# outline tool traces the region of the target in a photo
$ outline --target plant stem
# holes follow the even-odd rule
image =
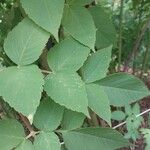
[[[20,1],[19,0],[17,1],[18,5],[18,6],[22,15],[22,17],[25,17],[23,18],[27,17],[27,16],[24,10],[21,5]]]
[[[89,113],[91,117],[92,124],[95,126],[99,126],[99,123],[96,113],[94,112],[90,109],[89,108]]]
[[[148,59],[150,48],[150,42],[149,31],[148,29],[147,36],[147,42],[145,54],[143,60],[141,74],[140,76],[142,79],[143,73],[147,72],[146,71],[146,65],[148,61]]]
[[[97,116],[95,112],[92,112],[91,115],[92,121],[94,126],[99,126],[99,122]]]
[[[34,132],[36,131],[31,131],[29,135],[26,136],[26,139],[28,139],[32,137],[35,137],[35,135],[40,133],[40,131]]]
[[[34,132],[34,130],[30,123],[28,119],[20,113],[19,114],[21,120],[24,124],[27,129],[28,129],[30,133]]]
[[[119,25],[119,49],[118,62],[118,71],[120,71],[121,63],[121,61],[122,57],[121,59],[122,51],[122,34],[123,20],[123,10],[124,4],[124,0],[121,0],[120,10],[120,14]]]
[[[145,33],[149,27],[150,25],[150,17],[144,24],[140,32],[140,35],[138,32],[138,36],[136,40],[132,51],[129,55],[127,60],[125,64],[125,68],[127,68],[129,64],[133,57],[136,57],[138,49],[142,40],[144,35],[145,35]]]
[[[141,31],[140,27],[141,29],[142,18],[143,10],[144,0],[142,0],[140,4],[139,3],[138,12],[138,31],[137,29],[138,33],[138,34],[137,38],[141,33],[140,31]],[[134,53],[133,58],[133,76],[135,74],[136,70],[136,66],[135,59],[136,61],[136,56]],[[136,19],[136,18],[135,17],[135,19]],[[140,45],[139,44],[139,46],[140,46]],[[138,52],[138,49],[137,50]]]
[[[43,73],[48,74],[53,73],[51,71],[43,70],[40,71]]]

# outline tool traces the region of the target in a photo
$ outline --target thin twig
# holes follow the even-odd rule
[[[66,143],[62,142],[59,144],[63,145]]]
[[[124,4],[124,0],[121,0],[120,10],[120,14],[119,25],[119,48],[118,61],[118,72],[120,69],[121,65],[121,61],[122,57],[121,59],[122,51],[122,33],[123,19],[123,12]]]
[[[123,122],[113,127],[113,129],[115,129],[119,127],[124,125],[125,123],[126,125],[126,121]]]
[[[145,74],[146,71],[146,67],[148,60],[149,53],[150,49],[150,41],[149,30],[147,30],[147,40],[146,49],[143,59],[142,68],[140,78],[142,78],[144,72]]]
[[[146,110],[141,113],[137,115],[136,114],[136,118],[137,118],[149,112],[150,112],[150,109],[148,109]],[[125,123],[126,125],[126,121],[123,122],[113,127],[113,129],[115,129],[119,127],[124,125]]]
[[[49,74],[53,72],[46,70],[41,70],[42,73]]]
[[[36,131],[32,131],[31,133],[30,131],[30,134],[26,136],[26,139],[28,139],[32,137],[35,137],[35,135],[40,133],[40,131],[34,132]]]
[[[142,39],[145,33],[149,27],[150,25],[150,19],[143,25],[141,33],[137,39],[134,46],[133,50],[132,55],[129,56],[131,57],[130,60],[133,56],[134,55],[135,55],[139,46]]]

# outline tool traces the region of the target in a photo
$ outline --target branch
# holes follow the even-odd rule
[[[136,118],[137,118],[149,112],[150,112],[150,109],[148,109],[143,112],[137,115],[136,114]],[[119,127],[124,125],[125,123],[126,125],[126,121],[123,122],[113,127],[113,129],[115,129]]]
[[[145,33],[149,27],[150,25],[150,17],[147,22],[146,20],[146,22],[143,26],[141,30],[141,34],[139,34],[138,38],[136,40],[131,54],[129,55],[127,60],[125,64],[125,68],[127,68],[132,58],[136,56],[138,48],[139,48],[141,41],[142,40]],[[124,71],[126,71],[125,69]]]
[[[28,139],[32,137],[35,137],[36,134],[39,134],[40,131],[34,131],[33,127],[32,126],[27,118],[28,117],[23,116],[20,112],[19,114],[20,118],[22,122],[23,122],[25,126],[29,131],[29,135],[26,136],[26,139]]]
[[[124,4],[124,0],[121,0],[120,11],[119,25],[119,47],[118,60],[118,71],[120,71],[121,63],[122,47],[122,33],[123,19],[123,12]]]
[[[145,33],[149,27],[150,25],[150,20],[148,20],[143,26],[141,33],[137,39],[133,48],[133,51],[131,56],[132,58],[135,54],[136,55],[137,50],[139,47],[141,41]]]
[[[34,132],[34,130],[30,123],[28,119],[20,113],[19,114],[21,120],[24,124],[27,129],[28,129],[30,133]]]

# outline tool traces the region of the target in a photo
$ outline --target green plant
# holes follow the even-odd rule
[[[124,112],[120,110],[113,111],[112,114],[111,118],[114,120],[121,121],[125,120],[127,132],[125,134],[125,138],[129,139],[133,139],[131,140],[136,141],[139,137],[140,139],[140,136],[139,129],[143,121],[143,117],[142,116],[138,116],[140,113],[140,107],[138,103],[134,104],[131,108],[131,105],[126,105],[125,108],[125,112]]]
[[[137,77],[123,73],[117,73],[107,76],[108,69],[111,58],[111,53],[112,45],[115,39],[115,30],[110,18],[109,13],[101,6],[96,4],[90,0],[29,0],[20,0],[21,4],[26,13],[22,10],[21,12],[24,19],[9,32],[4,43],[4,50],[6,54],[12,62],[11,65],[8,65],[0,70],[0,94],[2,98],[2,106],[5,103],[14,109],[12,118],[4,117],[0,122],[0,147],[4,150],[8,150],[13,149],[17,150],[26,149],[46,150],[50,149],[59,150],[61,146],[60,141],[63,141],[68,150],[87,150],[98,149],[111,150],[116,149],[130,145],[128,141],[118,132],[110,128],[98,127],[93,127],[87,122],[83,125],[84,119],[92,117],[90,121],[98,124],[97,116],[92,114],[96,114],[111,126],[111,109],[110,105],[117,106],[124,106],[149,95],[149,91],[144,84]],[[45,47],[46,43],[52,41],[54,45],[50,50]],[[22,125],[28,130],[25,133]],[[87,127],[81,128],[82,125]],[[91,109],[89,112],[88,107]]]
[[[150,148],[150,142],[149,144],[150,138],[150,129],[143,128],[142,130],[141,128],[141,131],[144,136],[146,144],[145,150],[149,150]]]
[[[125,135],[126,138],[128,139],[132,138],[131,139],[135,141],[141,136],[139,136],[139,132],[138,130],[141,125],[141,124],[143,121],[143,117],[139,116],[141,117],[136,117],[139,113],[140,115],[140,106],[136,103],[132,108],[129,104],[129,106],[126,106],[126,110],[125,108],[127,117],[126,119],[127,133]]]

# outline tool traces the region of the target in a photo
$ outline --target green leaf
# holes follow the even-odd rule
[[[144,134],[144,137],[146,141],[146,145],[145,150],[149,150],[150,148],[150,129],[141,129],[142,134]]]
[[[127,104],[125,107],[125,112],[127,116],[129,116],[133,115],[133,113],[132,108],[130,104]]]
[[[89,10],[90,11],[95,23],[96,29],[97,27],[96,40],[96,45],[97,49],[99,49],[107,47],[112,44],[113,44],[116,39],[116,33],[115,28],[110,18],[110,16],[106,10],[100,6],[96,6],[94,7],[90,7]]]
[[[2,150],[9,150],[15,147],[23,141],[25,136],[23,127],[22,127],[20,123],[19,123],[15,120],[11,119],[8,119],[4,120],[0,120],[0,146]]]
[[[111,54],[112,46],[109,47],[101,50],[100,50],[95,53],[94,53],[90,56],[88,58],[81,69],[81,72],[83,80],[87,83],[90,83],[103,78],[105,77],[108,70],[109,64],[111,60]]]
[[[58,41],[58,32],[60,25],[62,17],[64,5],[64,0],[21,0],[22,5],[28,15],[32,20],[44,29],[48,31],[52,34],[53,34],[57,41]]]
[[[81,7],[77,6],[72,6],[66,5],[65,8],[62,23],[65,31],[69,33],[70,35],[81,43],[87,46],[92,49],[94,49],[95,45],[96,37],[96,29],[92,17],[86,8]]]
[[[137,103],[132,107],[129,106],[131,105],[127,105],[125,108],[126,114],[127,114],[126,123],[126,127],[128,132],[127,133],[126,135],[125,133],[125,137],[129,139],[131,138],[135,141],[140,137],[139,134],[140,136],[138,129],[141,125],[143,121],[143,117],[140,116],[138,117],[135,116],[140,113],[140,108],[138,103]]]
[[[73,39],[69,38],[62,41],[58,44],[52,48],[48,55],[48,63],[50,67],[54,72],[57,71],[66,71],[64,70],[76,71],[82,66],[84,62],[87,58],[90,51],[90,49],[82,45],[78,42]]]
[[[96,84],[87,84],[86,87],[88,100],[89,106],[93,111],[97,113],[98,116],[99,114],[99,118],[100,117],[104,120],[108,122],[109,125],[111,125],[111,112],[110,107],[109,100],[105,92],[103,91],[105,90],[98,85]]]
[[[76,112],[66,109],[64,113],[63,118],[61,125],[63,130],[69,130],[76,129],[82,126],[83,123],[85,118],[85,117],[86,116],[81,113]]]
[[[135,104],[134,105],[132,108],[133,113],[136,115],[140,114],[140,105],[137,103]]]
[[[54,130],[59,126],[63,116],[64,108],[61,106],[57,104],[50,99],[46,98],[48,99],[45,99],[41,102],[39,107],[37,109],[36,113],[34,117],[34,125],[38,128],[44,131],[50,131]]]
[[[29,141],[28,140],[24,140],[15,150],[34,150],[34,148],[33,144]]]
[[[30,20],[31,19],[26,18],[21,22],[10,32],[9,33],[7,38],[5,41],[4,45],[4,49],[9,58],[15,63],[19,65],[27,65],[32,63],[37,60],[42,52],[42,50],[45,46],[46,42],[47,42],[50,35],[50,34],[39,27]]]
[[[149,95],[150,93],[149,91],[142,81],[132,75],[129,75],[125,73],[117,73],[115,74],[109,75],[109,76],[103,79],[98,82],[97,83],[102,87],[103,87],[106,93],[107,94],[111,105],[118,106],[124,106],[131,103],[136,101],[144,97]]]
[[[72,150],[93,150],[93,148],[96,150],[100,150],[98,149],[105,150],[113,150],[118,149],[122,147],[127,146],[129,145],[128,141],[124,139],[122,135],[116,131],[112,129],[108,128],[82,128],[84,129],[80,129],[72,131],[68,131],[63,133],[64,141],[67,149]]]
[[[140,139],[140,133],[139,135],[138,129],[133,129],[131,130],[126,133],[125,132],[124,138],[128,139],[132,139],[135,143],[139,137]]]
[[[131,133],[137,130],[138,133],[138,128],[141,126],[143,119],[141,116],[137,118],[137,117],[133,115],[128,117],[127,117],[126,121],[126,125],[128,132],[132,132]]]
[[[77,73],[59,72],[60,73],[51,74],[47,76],[46,81],[44,88],[44,89],[47,93],[55,102],[60,104],[61,105],[65,106],[65,107],[74,111],[81,112],[85,114],[86,115],[88,115],[88,111],[87,109],[88,103],[85,86],[81,79]]]
[[[20,112],[26,116],[30,118],[30,117],[33,118],[33,116],[36,111],[36,109],[40,102],[41,94],[43,87],[42,87],[44,83],[43,78],[43,76],[38,67],[34,65],[30,65],[32,66],[18,67],[9,67],[0,72],[0,92],[5,101],[9,103],[10,106],[15,108],[16,111]]]
[[[67,4],[72,5],[76,5],[83,6],[89,4],[93,2],[93,0],[66,0]]]
[[[124,120],[126,116],[124,112],[122,111],[113,111],[111,117],[111,119],[115,120],[120,121]]]
[[[61,148],[61,146],[58,138],[55,133],[49,132],[51,133],[46,133],[42,132],[37,136],[36,137],[34,143],[35,150],[43,150],[41,149],[48,150],[60,150]]]

